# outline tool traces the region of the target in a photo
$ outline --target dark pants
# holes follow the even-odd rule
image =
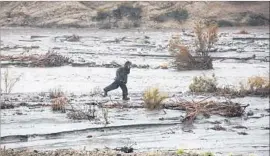
[[[120,85],[120,87],[122,90],[123,97],[126,97],[128,95],[128,91],[126,86],[127,85],[118,81],[114,81],[112,84],[104,88],[104,91],[108,92],[112,90],[117,89]]]

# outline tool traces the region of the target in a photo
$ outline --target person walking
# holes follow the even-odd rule
[[[106,97],[109,91],[117,89],[119,86],[122,90],[123,100],[130,100],[130,98],[126,96],[128,96],[128,90],[126,85],[127,83],[128,78],[128,74],[130,73],[131,64],[133,64],[129,61],[127,61],[126,63],[125,61],[124,67],[121,67],[117,69],[116,73],[116,77],[113,83],[103,89],[104,91],[104,92],[103,96]]]

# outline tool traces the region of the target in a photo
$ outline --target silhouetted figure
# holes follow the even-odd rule
[[[127,100],[131,99],[127,97],[128,95],[128,90],[126,86],[127,81],[128,79],[128,75],[130,72],[131,63],[132,62],[128,61],[124,64],[124,67],[120,67],[122,68],[117,69],[116,73],[116,77],[114,82],[110,85],[104,88],[104,96],[107,96],[107,93],[112,90],[117,89],[120,85],[120,87],[122,90],[123,100]]]

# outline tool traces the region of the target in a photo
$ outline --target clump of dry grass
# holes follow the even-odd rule
[[[160,108],[163,101],[168,98],[168,95],[164,94],[166,93],[161,93],[157,87],[151,87],[153,88],[149,88],[146,90],[144,92],[143,98],[144,104],[146,108],[151,110]]]
[[[253,76],[248,78],[246,82],[241,82],[240,84],[240,88],[235,87],[237,86],[232,86],[218,87],[217,79],[213,73],[212,77],[208,77],[204,75],[203,76],[195,77],[193,78],[192,82],[189,86],[189,90],[192,92],[199,93],[216,93],[216,94],[225,96],[226,95],[237,97],[250,96],[248,95],[255,96],[269,96],[270,88],[269,81],[269,77],[267,76]]]
[[[53,99],[52,101],[52,105],[51,106],[53,111],[60,111],[64,113],[65,111],[66,113],[66,105],[68,104],[68,100],[67,97],[63,96],[62,97],[58,97]]]
[[[244,82],[240,83],[240,88],[239,92],[243,94],[250,95],[256,95],[265,96],[269,96],[270,90],[269,78],[269,74],[266,76],[252,76],[248,78],[247,82]]]
[[[20,79],[22,75],[16,76],[12,76],[11,73],[10,73],[8,68],[5,69],[7,70],[5,70],[3,75],[4,85],[4,93],[8,94],[11,93],[12,90],[16,84]]]
[[[218,34],[217,36],[218,30],[218,25],[214,23],[211,23],[207,25],[204,22],[200,21],[198,22],[196,22],[194,27],[194,31],[196,39],[195,41],[196,51],[197,55],[204,56],[208,56],[209,51],[214,47],[214,45],[218,40]]]
[[[214,73],[211,77],[208,77],[204,75],[202,76],[194,77],[191,84],[190,83],[189,88],[191,92],[207,92],[212,93],[217,91],[217,79]]]
[[[253,76],[248,78],[248,83],[249,87],[252,91],[260,89],[265,89],[263,88],[269,89],[269,78],[261,76]]]

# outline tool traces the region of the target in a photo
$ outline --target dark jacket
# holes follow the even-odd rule
[[[122,67],[118,69],[117,69],[116,73],[116,77],[115,80],[120,82],[126,84],[128,79],[128,74],[130,73],[130,69],[128,68]]]

